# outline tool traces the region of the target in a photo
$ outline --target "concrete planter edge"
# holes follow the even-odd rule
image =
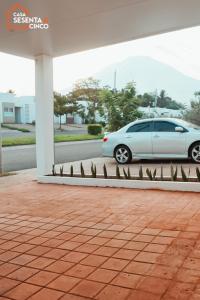
[[[160,190],[175,191],[196,192],[200,192],[200,182],[183,182],[163,181],[159,181],[137,180],[114,179],[92,178],[71,177],[49,176],[38,176],[37,180],[39,183],[60,184],[64,185],[81,186],[104,187],[116,187],[120,188],[139,189],[153,189]]]

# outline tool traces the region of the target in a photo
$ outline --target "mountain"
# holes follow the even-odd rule
[[[166,90],[167,94],[175,100],[187,104],[194,96],[194,92],[200,89],[200,81],[192,78],[178,71],[174,68],[166,64],[160,62],[148,57],[139,56],[135,57],[130,57],[123,61],[119,63],[110,65],[101,71],[92,76],[101,80],[101,85],[108,85],[113,88],[114,77],[114,73],[116,70],[116,84],[119,89],[125,86],[127,82],[134,81],[136,82],[137,93],[154,92],[157,88],[158,92],[162,89]]]

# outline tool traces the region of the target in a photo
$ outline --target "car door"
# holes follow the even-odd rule
[[[176,133],[175,128],[180,126],[172,122],[168,121],[154,121],[152,140],[153,153],[154,157],[165,157],[181,156],[185,154],[186,142],[186,135],[185,131],[181,132],[177,132]]]
[[[128,128],[125,135],[126,143],[129,147],[133,153],[139,156],[152,156],[152,136],[153,122],[151,121],[146,121],[148,122],[144,122],[138,123],[133,125]]]

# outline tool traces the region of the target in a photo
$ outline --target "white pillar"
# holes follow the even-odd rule
[[[54,130],[53,119],[54,115],[53,110],[53,64],[52,57],[45,55],[42,55],[35,57],[35,85],[36,107],[36,148],[37,170],[37,176],[50,174],[54,163]]]

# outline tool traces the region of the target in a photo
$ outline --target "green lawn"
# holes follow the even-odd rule
[[[87,140],[91,140],[102,139],[103,135],[99,135],[95,136],[96,135],[81,134],[83,135],[56,135],[54,140],[55,140],[56,143],[63,142],[80,141]],[[3,143],[3,147],[8,146],[27,145],[35,144],[35,137],[22,137],[12,138],[8,137],[10,138],[3,138],[2,143]]]

